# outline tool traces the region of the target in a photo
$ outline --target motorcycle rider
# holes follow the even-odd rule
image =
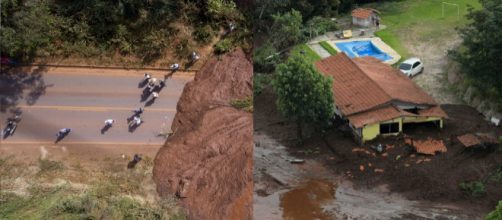
[[[151,75],[147,73],[144,73],[144,76],[145,80],[149,80],[151,77]]]
[[[178,63],[173,63],[175,64],[170,65],[170,69],[174,71],[174,70],[178,70],[180,66],[179,65]]]
[[[143,109],[144,108],[140,107],[136,110],[133,110],[133,112],[135,115],[139,115],[143,113]]]
[[[57,135],[55,136],[60,137],[61,137],[65,135],[66,135],[71,132],[71,129],[69,128],[64,128],[60,130],[59,131]]]
[[[105,125],[106,126],[110,126],[111,127],[113,125],[114,121],[113,119],[108,119],[104,121]]]

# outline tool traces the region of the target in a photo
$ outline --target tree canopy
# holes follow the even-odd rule
[[[302,17],[299,11],[293,10],[284,14],[276,14],[272,16],[274,21],[271,29],[270,38],[272,40],[272,44],[278,49],[283,49],[287,47],[295,44],[302,40],[303,35],[302,32]]]
[[[302,140],[302,125],[307,122],[316,122],[327,123],[334,113],[334,103],[332,89],[332,78],[319,73],[311,62],[300,56],[292,56],[285,63],[278,65],[276,75],[272,83],[274,90],[277,95],[277,106],[280,112],[287,117],[296,120],[298,127],[298,137]]]
[[[473,10],[473,8],[469,8],[468,18],[471,22],[467,25],[459,29],[460,36],[464,40],[458,50],[451,52],[453,59],[460,63],[463,71],[466,75],[469,82],[487,96],[495,100],[499,103],[502,103],[502,72],[501,68],[502,58],[502,24],[502,0],[481,0],[482,10]]]

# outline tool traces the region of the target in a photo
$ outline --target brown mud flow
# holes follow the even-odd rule
[[[309,220],[313,219],[326,220],[332,219],[329,214],[327,214],[323,208],[323,204],[334,199],[334,183],[317,180],[311,180],[303,185],[287,192],[282,195],[280,201],[280,205],[283,211],[283,218],[286,220],[292,219],[299,220]]]
[[[252,132],[253,128],[252,113],[234,108],[230,103],[236,100],[243,100],[252,96],[252,64],[241,49],[220,57],[211,59],[196,73],[194,81],[187,84],[177,106],[177,112],[171,127],[174,134],[167,139],[166,143],[159,151],[156,157],[153,172],[154,180],[157,185],[157,190],[161,196],[176,195],[181,201],[190,219],[252,219],[252,191],[253,187],[252,170],[253,159]]]

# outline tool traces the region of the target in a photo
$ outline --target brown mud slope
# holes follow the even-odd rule
[[[156,157],[153,172],[154,179],[157,185],[157,190],[161,196],[174,194],[180,197],[190,219],[252,219],[252,190],[253,186],[252,173],[252,113],[236,109],[229,104],[231,100],[247,98],[252,95],[252,65],[241,49],[220,57],[210,59],[196,75],[194,80],[186,85],[177,107],[177,112],[172,125],[173,134],[159,151]]]

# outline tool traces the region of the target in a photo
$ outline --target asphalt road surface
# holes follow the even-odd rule
[[[118,145],[137,144],[150,144],[159,145],[166,140],[158,136],[159,132],[168,131],[175,114],[177,102],[186,83],[193,79],[193,74],[176,74],[166,80],[165,87],[160,91],[159,96],[150,106],[145,106],[151,97],[142,101],[141,96],[143,89],[138,85],[143,79],[143,74],[117,71],[110,73],[90,69],[85,71],[81,70],[74,72],[50,71],[40,74],[46,91],[34,100],[28,101],[29,91],[23,91],[23,99],[19,100],[16,106],[22,108],[22,118],[13,136],[1,140],[1,144],[31,144],[54,143],[58,130],[62,128],[72,128],[71,133],[58,143],[63,144],[91,144],[95,145],[108,144]],[[142,116],[144,123],[132,131],[128,129],[127,118],[132,115],[132,110],[143,106],[145,110]],[[111,128],[102,134],[101,130],[104,126],[104,120],[110,118],[116,120]],[[0,78],[0,85],[6,85],[11,83],[4,73]],[[6,117],[12,115],[8,113],[0,113],[2,117],[2,130],[5,125]],[[164,74],[159,72],[151,75],[159,79],[164,79]]]

